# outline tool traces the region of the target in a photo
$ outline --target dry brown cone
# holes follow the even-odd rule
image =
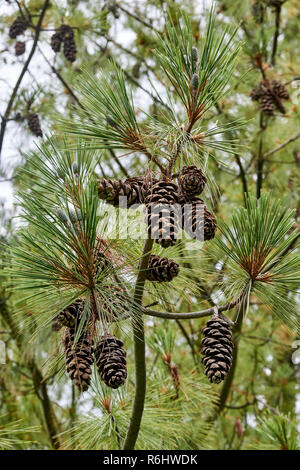
[[[38,137],[42,137],[43,135],[40,124],[40,120],[38,114],[34,113],[33,113],[29,115],[27,119],[28,126],[30,130],[32,133],[33,134]]]
[[[154,282],[169,282],[173,280],[179,273],[180,269],[178,263],[171,259],[165,257],[161,257],[157,255],[151,255],[149,259],[147,273],[147,280]]]
[[[52,50],[56,53],[60,51],[61,47],[62,39],[61,34],[58,32],[57,32],[53,34],[51,38],[51,46]]]
[[[201,169],[193,165],[191,166],[184,166],[181,171],[178,180],[179,186],[182,192],[183,193],[190,197],[195,195],[199,195],[204,189],[207,180],[204,174]]]
[[[101,380],[103,380],[107,386],[115,389],[124,384],[127,378],[126,357],[126,353],[123,347],[123,342],[112,335],[107,333],[103,335],[96,347],[94,352],[95,354],[96,363]]]
[[[152,183],[147,189],[145,201],[147,214],[146,221],[148,228],[148,234],[158,243],[163,247],[166,248],[175,244],[176,243],[178,228],[178,212],[176,206],[179,198],[178,193],[178,186],[169,179],[165,177],[164,179],[158,180]]]
[[[75,41],[73,37],[69,37],[64,39],[63,50],[64,55],[68,61],[73,63],[76,60],[77,50]]]
[[[28,22],[23,18],[21,17],[17,17],[11,25],[9,30],[9,34],[10,38],[14,39],[19,35],[20,35],[26,30],[28,26]]]
[[[273,80],[271,83],[272,91],[281,99],[289,100],[289,93],[285,86],[278,81],[277,80]]]
[[[202,362],[205,367],[205,373],[211,383],[219,383],[224,380],[231,366],[232,360],[232,349],[233,351],[232,334],[229,323],[224,318],[214,315],[211,320],[208,321],[203,331],[204,338],[202,340],[203,347],[201,353],[203,356]]]
[[[89,388],[92,370],[91,367],[94,361],[93,354],[93,342],[88,332],[82,335],[75,344],[75,330],[68,328],[65,330],[64,341],[65,357],[66,365],[66,369],[71,379],[80,391],[85,391]]]
[[[267,91],[262,97],[260,102],[261,108],[264,114],[272,116],[274,115],[274,101],[272,95],[270,91]]]
[[[60,35],[61,40],[63,41],[67,39],[71,39],[74,37],[74,33],[72,27],[68,25],[64,24],[63,24],[57,29],[56,33]]]
[[[190,199],[183,196],[180,198],[180,202],[182,209],[182,217],[181,219],[182,227],[191,238],[196,239],[200,241],[207,241],[213,239],[215,235],[217,229],[217,225],[216,220],[214,216],[207,208],[202,199],[195,197]]]
[[[15,55],[18,56],[23,55],[25,51],[26,48],[25,43],[26,42],[18,41],[17,41],[15,45]]]
[[[61,325],[70,328],[74,329],[79,323],[81,315],[84,309],[84,302],[82,299],[78,299],[58,314],[55,318]]]
[[[144,202],[144,192],[143,188],[144,176],[138,176],[136,177],[128,178],[124,180],[118,180],[116,181],[108,179],[106,180],[98,180],[98,194],[99,198],[104,200],[109,203],[115,206],[119,206],[119,197],[127,197],[126,203],[128,208],[134,204],[139,204]]]

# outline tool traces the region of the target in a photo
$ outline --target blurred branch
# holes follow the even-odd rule
[[[288,139],[284,142],[278,146],[271,150],[267,152],[262,156],[265,158],[266,158],[285,147],[286,146],[290,143],[300,138],[300,132],[294,136]]]
[[[1,122],[0,137],[0,159],[1,155],[6,127],[7,122],[15,99],[23,78],[27,70],[32,58],[34,54],[38,43],[39,37],[41,31],[41,27],[44,16],[49,5],[49,0],[45,0],[36,28],[32,47],[30,52],[21,72],[12,92]]]

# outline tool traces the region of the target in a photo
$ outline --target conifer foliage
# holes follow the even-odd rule
[[[27,111],[11,120],[11,108],[3,117],[1,133],[9,120],[24,123],[35,137],[43,137],[14,177],[18,186],[18,211],[22,221],[4,249],[3,291],[0,298],[1,336],[9,331],[14,342],[13,356],[24,363],[11,363],[0,392],[9,414],[15,409],[6,398],[5,389],[10,375],[22,374],[11,395],[20,387],[20,394],[28,400],[32,417],[42,408],[48,434],[40,447],[72,449],[246,448],[272,441],[274,448],[297,448],[295,421],[297,365],[289,350],[300,329],[297,301],[300,272],[298,241],[296,171],[280,172],[290,194],[284,201],[278,198],[284,187],[276,172],[278,161],[272,156],[299,138],[281,135],[291,129],[297,107],[293,105],[293,78],[282,75],[276,61],[280,47],[280,17],[286,1],[263,1],[247,2],[247,20],[240,22],[241,9],[224,0],[198,23],[195,16],[180,10],[174,2],[146,2],[148,7],[164,12],[151,22],[139,13],[144,1],[135,12],[121,2],[104,2],[94,15],[81,19],[81,2],[66,6],[52,21],[47,0],[39,23],[23,4],[18,5],[23,15],[17,18],[8,30],[9,41],[23,34],[45,34],[51,60],[38,48],[50,70],[62,84],[67,103],[70,99],[70,115],[55,115],[55,129],[60,134],[49,138],[36,111],[40,92],[22,93],[16,108],[22,104]],[[135,26],[132,50],[120,43],[109,27],[120,22],[124,28]],[[60,406],[63,387],[71,388],[71,406]],[[53,383],[60,390],[53,408],[48,390]],[[13,42],[17,57],[25,53],[25,41]],[[132,59],[127,65],[114,54],[115,48]],[[81,413],[84,400],[90,400],[92,413]],[[279,120],[281,125],[277,143],[272,136]],[[267,41],[272,17],[274,21],[272,43]],[[35,36],[28,58],[36,49],[40,36]],[[256,418],[255,429],[249,429],[249,413]],[[151,101],[136,99],[136,88]],[[34,389],[38,406],[27,399]],[[239,29],[235,29],[230,15],[237,15]],[[292,164],[300,152],[295,146]],[[239,42],[240,35],[247,38],[246,44]],[[268,408],[273,418],[262,415]],[[0,447],[3,420],[0,416]],[[247,21],[256,26],[249,30]]]

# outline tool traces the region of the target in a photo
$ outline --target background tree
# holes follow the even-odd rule
[[[12,91],[2,113],[2,136],[14,144],[11,135],[25,125],[29,114],[40,114],[43,133],[50,128],[61,132],[61,114],[70,121],[68,131],[78,133],[94,147],[102,149],[93,170],[100,178],[113,179],[144,174],[145,162],[150,161],[151,170],[174,167],[177,172],[184,164],[201,166],[208,179],[205,201],[217,216],[219,230],[216,242],[206,242],[199,253],[184,243],[155,253],[175,260],[181,267],[180,275],[168,285],[160,286],[147,282],[143,301],[145,305],[159,301],[157,310],[148,309],[147,313],[159,319],[146,321],[148,387],[144,415],[136,448],[247,448],[255,447],[291,449],[296,448],[295,425],[297,418],[297,364],[292,359],[292,344],[297,335],[282,325],[297,328],[294,287],[299,280],[299,265],[295,254],[298,226],[288,208],[299,210],[298,183],[298,90],[299,62],[294,44],[299,13],[296,2],[289,0],[285,2],[219,2],[211,38],[222,37],[226,24],[241,24],[237,34],[244,44],[230,82],[233,86],[225,97],[219,95],[231,70],[223,65],[213,76],[213,89],[201,88],[196,98],[191,85],[193,63],[178,52],[183,46],[191,59],[191,46],[197,47],[199,57],[203,62],[203,45],[209,38],[192,3],[187,12],[191,20],[190,31],[166,29],[166,2],[109,3],[100,13],[92,2],[75,2],[62,10],[56,4],[30,3],[19,6],[30,23],[24,34],[34,49],[31,61],[28,52],[21,73],[21,81]],[[24,431],[23,440],[14,446],[36,447],[116,448],[122,446],[128,427],[133,389],[130,380],[124,391],[112,392],[93,376],[91,395],[83,394],[79,400],[73,387],[69,396],[70,408],[62,398],[69,386],[62,372],[62,361],[46,361],[61,343],[50,331],[50,319],[80,292],[64,299],[64,303],[53,303],[52,291],[46,302],[42,295],[29,299],[27,287],[40,290],[46,281],[42,274],[45,265],[40,267],[38,282],[14,280],[11,297],[3,290],[1,306],[3,333],[10,356],[2,375],[2,400],[6,413],[2,424],[21,418],[25,427],[34,424],[41,425],[39,434]],[[199,354],[201,338],[202,315],[213,314],[213,306],[241,300],[240,293],[248,299],[228,314],[235,321],[233,364],[223,386],[209,385],[204,376]],[[44,161],[50,158],[46,141],[42,154],[22,160],[23,169],[13,175],[14,185],[46,193],[50,202],[34,205],[34,191],[26,197],[30,237],[55,236],[58,225],[69,241],[67,228],[56,217],[51,230],[44,219],[38,228],[33,216],[57,208],[53,191],[59,189],[52,174],[52,185],[45,184]],[[93,80],[100,67],[111,69],[108,58],[115,57],[123,70],[126,86],[133,86],[135,104],[146,104],[148,114],[127,112],[121,71],[112,94],[101,95]],[[53,56],[49,46],[52,36],[62,23],[71,24],[78,50],[76,62],[66,67],[63,48]],[[115,323],[115,332],[125,340],[129,378],[133,378],[133,349],[128,327],[124,321]],[[116,247],[130,263],[133,279],[142,247],[125,243]],[[53,166],[59,161],[71,182],[73,177],[72,162],[89,160],[72,152],[67,163],[57,150]],[[34,61],[48,65],[64,93],[57,93],[47,78],[47,68],[43,69],[44,78],[35,72]],[[143,130],[145,148],[138,147],[122,131],[128,126],[132,131]],[[75,79],[83,62],[92,78],[75,87]],[[175,2],[170,2],[171,25],[179,26]],[[198,105],[201,110],[195,132],[184,126],[195,118]],[[120,98],[125,107],[121,113],[112,108],[113,96]],[[200,66],[198,75],[202,84],[211,71]],[[11,177],[11,165],[5,157],[4,180]],[[34,74],[37,85],[29,89],[25,80]],[[7,222],[6,239],[12,245],[14,236]],[[119,35],[132,31],[125,47]],[[271,192],[271,197],[263,196],[257,208],[254,197],[260,198],[263,192]],[[81,418],[85,406],[91,408],[92,416]],[[2,275],[3,286],[12,283],[7,273]],[[183,434],[181,423],[188,415],[190,421]],[[69,134],[68,148],[79,144]],[[283,194],[287,197],[281,206],[274,201]],[[15,19],[18,5],[13,4],[11,10]],[[249,121],[242,128],[236,119]],[[24,261],[24,252],[19,247],[18,256]],[[34,252],[31,247],[26,256],[29,261]],[[86,177],[92,187],[95,175]],[[226,32],[220,45],[228,44]],[[36,331],[33,343],[27,340]],[[49,329],[38,328],[46,322]],[[209,109],[203,116],[203,104]],[[152,54],[159,46],[160,54]],[[6,60],[12,59],[5,51]]]

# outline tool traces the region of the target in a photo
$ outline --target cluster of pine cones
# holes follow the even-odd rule
[[[71,379],[80,391],[86,391],[90,385],[93,363],[95,363],[100,377],[105,383],[108,386],[115,389],[124,384],[127,377],[126,356],[122,341],[113,336],[108,333],[103,334],[99,341],[95,345],[95,328],[92,328],[91,322],[87,314],[78,338],[79,327],[85,307],[85,301],[82,299],[78,299],[62,311],[53,319],[52,329],[57,332],[61,327],[65,327],[63,341],[65,353],[66,370]],[[97,276],[106,269],[109,263],[97,240],[94,251],[93,276]],[[112,293],[118,302],[122,302],[124,308],[124,300],[122,297],[122,292],[118,291]],[[113,312],[110,311],[111,306],[103,305],[103,308],[110,320],[113,316]]]
[[[266,81],[260,83],[257,87],[253,89],[250,95],[251,99],[255,101],[259,101],[261,109],[263,113],[270,116],[274,116],[274,109],[277,108],[281,113],[285,114],[286,111],[282,103],[282,100],[289,100],[289,95],[288,91],[285,86],[278,81],[274,80],[270,81],[266,80]]]
[[[74,38],[74,33],[72,27],[68,25],[62,24],[51,37],[51,47],[55,53],[59,53],[61,49],[61,45],[63,42],[63,51],[64,55],[69,62],[73,62],[76,60],[76,56],[77,52],[76,45]]]
[[[9,37],[13,39],[22,34],[23,34],[29,25],[29,21],[26,17],[18,16],[11,25],[9,31]],[[25,43],[26,42],[21,41],[17,41],[15,45],[15,55],[18,56],[24,54],[26,48]]]
[[[77,330],[84,307],[84,301],[79,299],[64,310],[55,318],[55,324],[66,327],[63,339],[65,354],[66,369],[71,379],[81,392],[88,390],[91,381],[92,367],[93,363],[95,363],[100,377],[105,383],[108,386],[115,389],[124,384],[127,378],[126,355],[122,341],[106,332],[95,345],[89,326],[85,327],[76,342],[75,339]],[[58,330],[58,326],[53,329]]]
[[[148,234],[159,244],[164,248],[175,245],[177,238],[178,229],[183,228],[192,238],[200,240],[209,240],[214,238],[217,227],[215,217],[209,212],[202,199],[197,197],[204,189],[206,182],[206,178],[202,170],[193,165],[184,167],[178,176],[178,184],[166,177],[151,180],[147,177],[139,176],[116,181],[107,179],[98,181],[98,197],[115,206],[122,205],[122,198],[124,198],[125,206],[128,208],[135,204],[144,203],[146,208],[146,219]],[[179,265],[174,260],[154,255],[150,255],[147,273],[147,280],[154,282],[169,282],[179,274]]]

